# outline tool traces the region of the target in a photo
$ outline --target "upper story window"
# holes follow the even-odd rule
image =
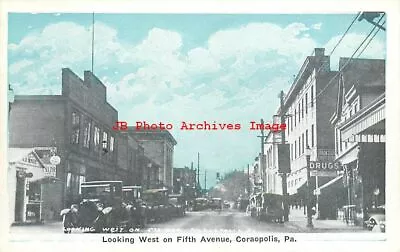
[[[295,114],[294,112],[295,116],[294,114],[295,118],[294,120],[295,122],[295,128],[297,124],[297,111],[295,108]]]
[[[103,134],[102,146],[103,150],[108,150],[108,136],[107,132],[104,131]]]
[[[79,144],[80,126],[80,115],[76,112],[72,112],[72,126],[71,143],[74,144]]]
[[[302,107],[301,112],[302,118],[304,118],[304,99],[302,99],[301,104],[301,109]]]
[[[310,90],[311,94],[311,99],[310,104],[311,102],[311,107],[315,106],[314,105],[314,87],[315,86],[311,85],[311,92]]]
[[[85,119],[84,126],[84,134],[83,138],[84,136],[83,142],[84,140],[83,145],[84,147],[88,148],[90,147],[91,131],[91,121],[89,119]]]
[[[314,141],[315,134],[314,129],[314,124],[312,124],[311,129],[311,141],[312,147],[314,147],[314,143],[315,139]]]
[[[110,152],[113,152],[114,150],[114,141],[115,141],[113,136],[110,136]]]
[[[94,129],[94,143],[96,151],[100,150],[99,149],[100,143],[100,131],[99,127],[95,126]]]
[[[306,93],[305,96],[305,111],[307,115],[308,112],[308,93]]]
[[[291,120],[290,126],[292,132],[293,130],[293,116],[290,116],[290,122]]]
[[[298,114],[299,112],[298,121],[300,124],[300,118],[301,120],[300,116],[301,112],[301,105],[299,101],[298,108]]]

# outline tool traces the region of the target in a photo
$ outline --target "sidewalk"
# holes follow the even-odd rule
[[[307,217],[304,213],[303,209],[290,209],[289,222],[286,222],[285,225],[295,227],[301,229],[305,231],[314,232],[333,232],[337,231],[342,232],[367,232],[369,231],[360,226],[348,225],[341,220],[317,220],[314,215],[312,220],[314,228],[312,229],[307,228]]]

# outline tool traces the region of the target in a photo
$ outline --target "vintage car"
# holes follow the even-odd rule
[[[143,199],[146,203],[147,207],[146,216],[147,216],[147,220],[150,221],[156,222],[163,221],[170,219],[172,216],[172,207],[173,206],[169,205],[168,198],[168,189],[149,189],[143,192]]]
[[[172,216],[175,217],[181,217],[185,215],[186,213],[186,208],[184,199],[182,195],[177,195],[173,194],[175,195],[169,195],[169,203],[171,207],[172,205]]]
[[[122,187],[123,195],[123,199],[125,203],[129,206],[130,206],[131,212],[130,218],[131,217],[130,223],[135,223],[138,227],[143,228],[147,225],[147,206],[141,196],[142,196],[142,187],[140,186],[124,186]]]
[[[208,209],[208,199],[206,198],[197,198],[194,200],[193,207],[193,211],[200,211]]]
[[[221,210],[222,208],[222,199],[220,198],[212,198],[209,203],[209,206],[211,210]]]
[[[385,205],[382,205],[375,208],[371,208],[371,209],[367,211],[367,214],[368,218],[364,223],[365,226],[368,230],[376,232],[385,232]]]
[[[256,197],[258,201],[262,200],[260,201],[262,202],[257,202],[257,218],[260,220],[273,221],[281,223],[283,223],[283,200],[282,195],[273,194],[269,193],[261,193]]]
[[[91,181],[81,183],[81,200],[79,204],[72,204],[70,208],[62,210],[60,214],[62,216],[64,233],[71,233],[71,229],[81,229],[87,232],[110,232],[113,230],[133,226],[130,220],[131,207],[124,203],[122,199],[122,181]]]
[[[223,205],[224,208],[230,208],[231,206],[231,204],[226,200],[224,200]]]

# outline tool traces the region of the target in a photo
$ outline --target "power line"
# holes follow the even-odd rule
[[[303,108],[304,111],[304,107],[311,108],[314,103],[317,99],[329,86],[332,82],[344,69],[350,62],[354,57],[354,56],[357,52],[368,39],[369,37],[370,39],[362,50],[358,56],[362,54],[362,53],[368,46],[380,29],[377,30],[374,35],[370,38],[371,35],[377,27],[374,24],[372,29],[366,37],[361,43],[349,59],[343,66],[341,70],[336,73],[335,75],[321,91],[308,103],[307,102]],[[323,62],[315,74],[305,85],[305,86],[312,82],[316,77],[319,72],[326,63],[327,62]],[[295,113],[289,113],[293,116],[296,115],[300,116],[301,112],[300,111]],[[383,14],[379,20],[378,23],[381,21],[385,14]],[[382,26],[385,22],[385,21],[381,24]],[[334,51],[332,49],[331,53]]]
[[[330,52],[328,56],[332,56],[333,53],[342,41],[349,31],[357,19],[361,12],[358,12],[353,19],[350,24],[342,35],[341,37],[333,48]],[[304,85],[307,85],[313,81],[314,81],[318,73],[325,67],[328,62],[323,62],[316,72],[315,75]],[[312,100],[309,104],[311,105],[313,102]],[[308,106],[308,104],[305,105]],[[314,53],[314,50],[313,51]]]
[[[369,33],[361,43],[356,49],[349,59],[348,59],[340,70],[332,77],[324,88],[317,94],[315,96],[309,103],[306,102],[305,106],[301,106],[302,110],[302,112],[299,108],[299,112],[293,113],[295,111],[291,111],[290,115],[293,119],[293,116],[299,116],[300,117],[303,113],[304,115],[304,108],[311,108],[314,104],[319,96],[323,94],[332,83],[334,83],[333,80],[335,80],[339,74],[341,74],[346,67],[351,61],[354,57],[354,56],[360,49],[369,38],[369,41],[365,45],[358,55],[359,57],[369,45],[380,29],[379,29],[374,33],[372,37],[371,36],[371,35],[377,27],[376,25],[373,25],[373,27]],[[305,84],[305,86],[312,82],[316,77],[318,73],[322,68],[325,63],[325,61],[320,67],[313,77]],[[385,15],[384,13],[380,18],[377,23],[378,23],[378,25]],[[354,20],[353,20],[350,26],[349,27],[354,24]],[[385,21],[379,25],[383,25],[386,21]],[[348,28],[345,33],[350,29]],[[331,53],[334,51],[332,49]],[[359,15],[358,13],[356,17]],[[336,45],[334,49],[337,47]],[[297,103],[296,106],[297,108]],[[293,125],[293,120],[292,123]]]
[[[361,55],[369,45],[374,38],[381,29],[378,29],[373,35],[367,43],[366,45],[358,55],[357,57],[358,59]],[[387,22],[385,21],[381,24],[380,24],[381,26],[385,24]]]

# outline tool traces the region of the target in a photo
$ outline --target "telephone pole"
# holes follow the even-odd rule
[[[283,196],[284,212],[284,221],[289,221],[289,212],[287,192],[287,174],[284,172],[281,173],[282,179],[282,192]],[[280,93],[280,114],[281,124],[285,124],[284,102],[284,93],[282,90]],[[286,143],[285,136],[285,130],[281,130],[281,144],[285,144]],[[279,168],[285,171],[286,170],[288,170],[285,168]]]
[[[200,163],[199,159],[200,161],[200,155],[198,151],[198,157],[197,172],[197,185],[199,189],[200,187],[200,170],[199,161]]]
[[[263,183],[262,186],[263,191],[265,191],[266,187],[265,169],[265,160],[264,158],[265,154],[264,145],[266,136],[264,134],[264,121],[265,120],[261,119],[261,126],[262,124],[261,131],[261,136],[257,136],[261,138],[261,149],[260,166],[261,174]]]
[[[247,168],[247,188],[248,196],[250,196],[250,173],[249,171],[250,167],[248,166],[250,166],[248,163]]]

